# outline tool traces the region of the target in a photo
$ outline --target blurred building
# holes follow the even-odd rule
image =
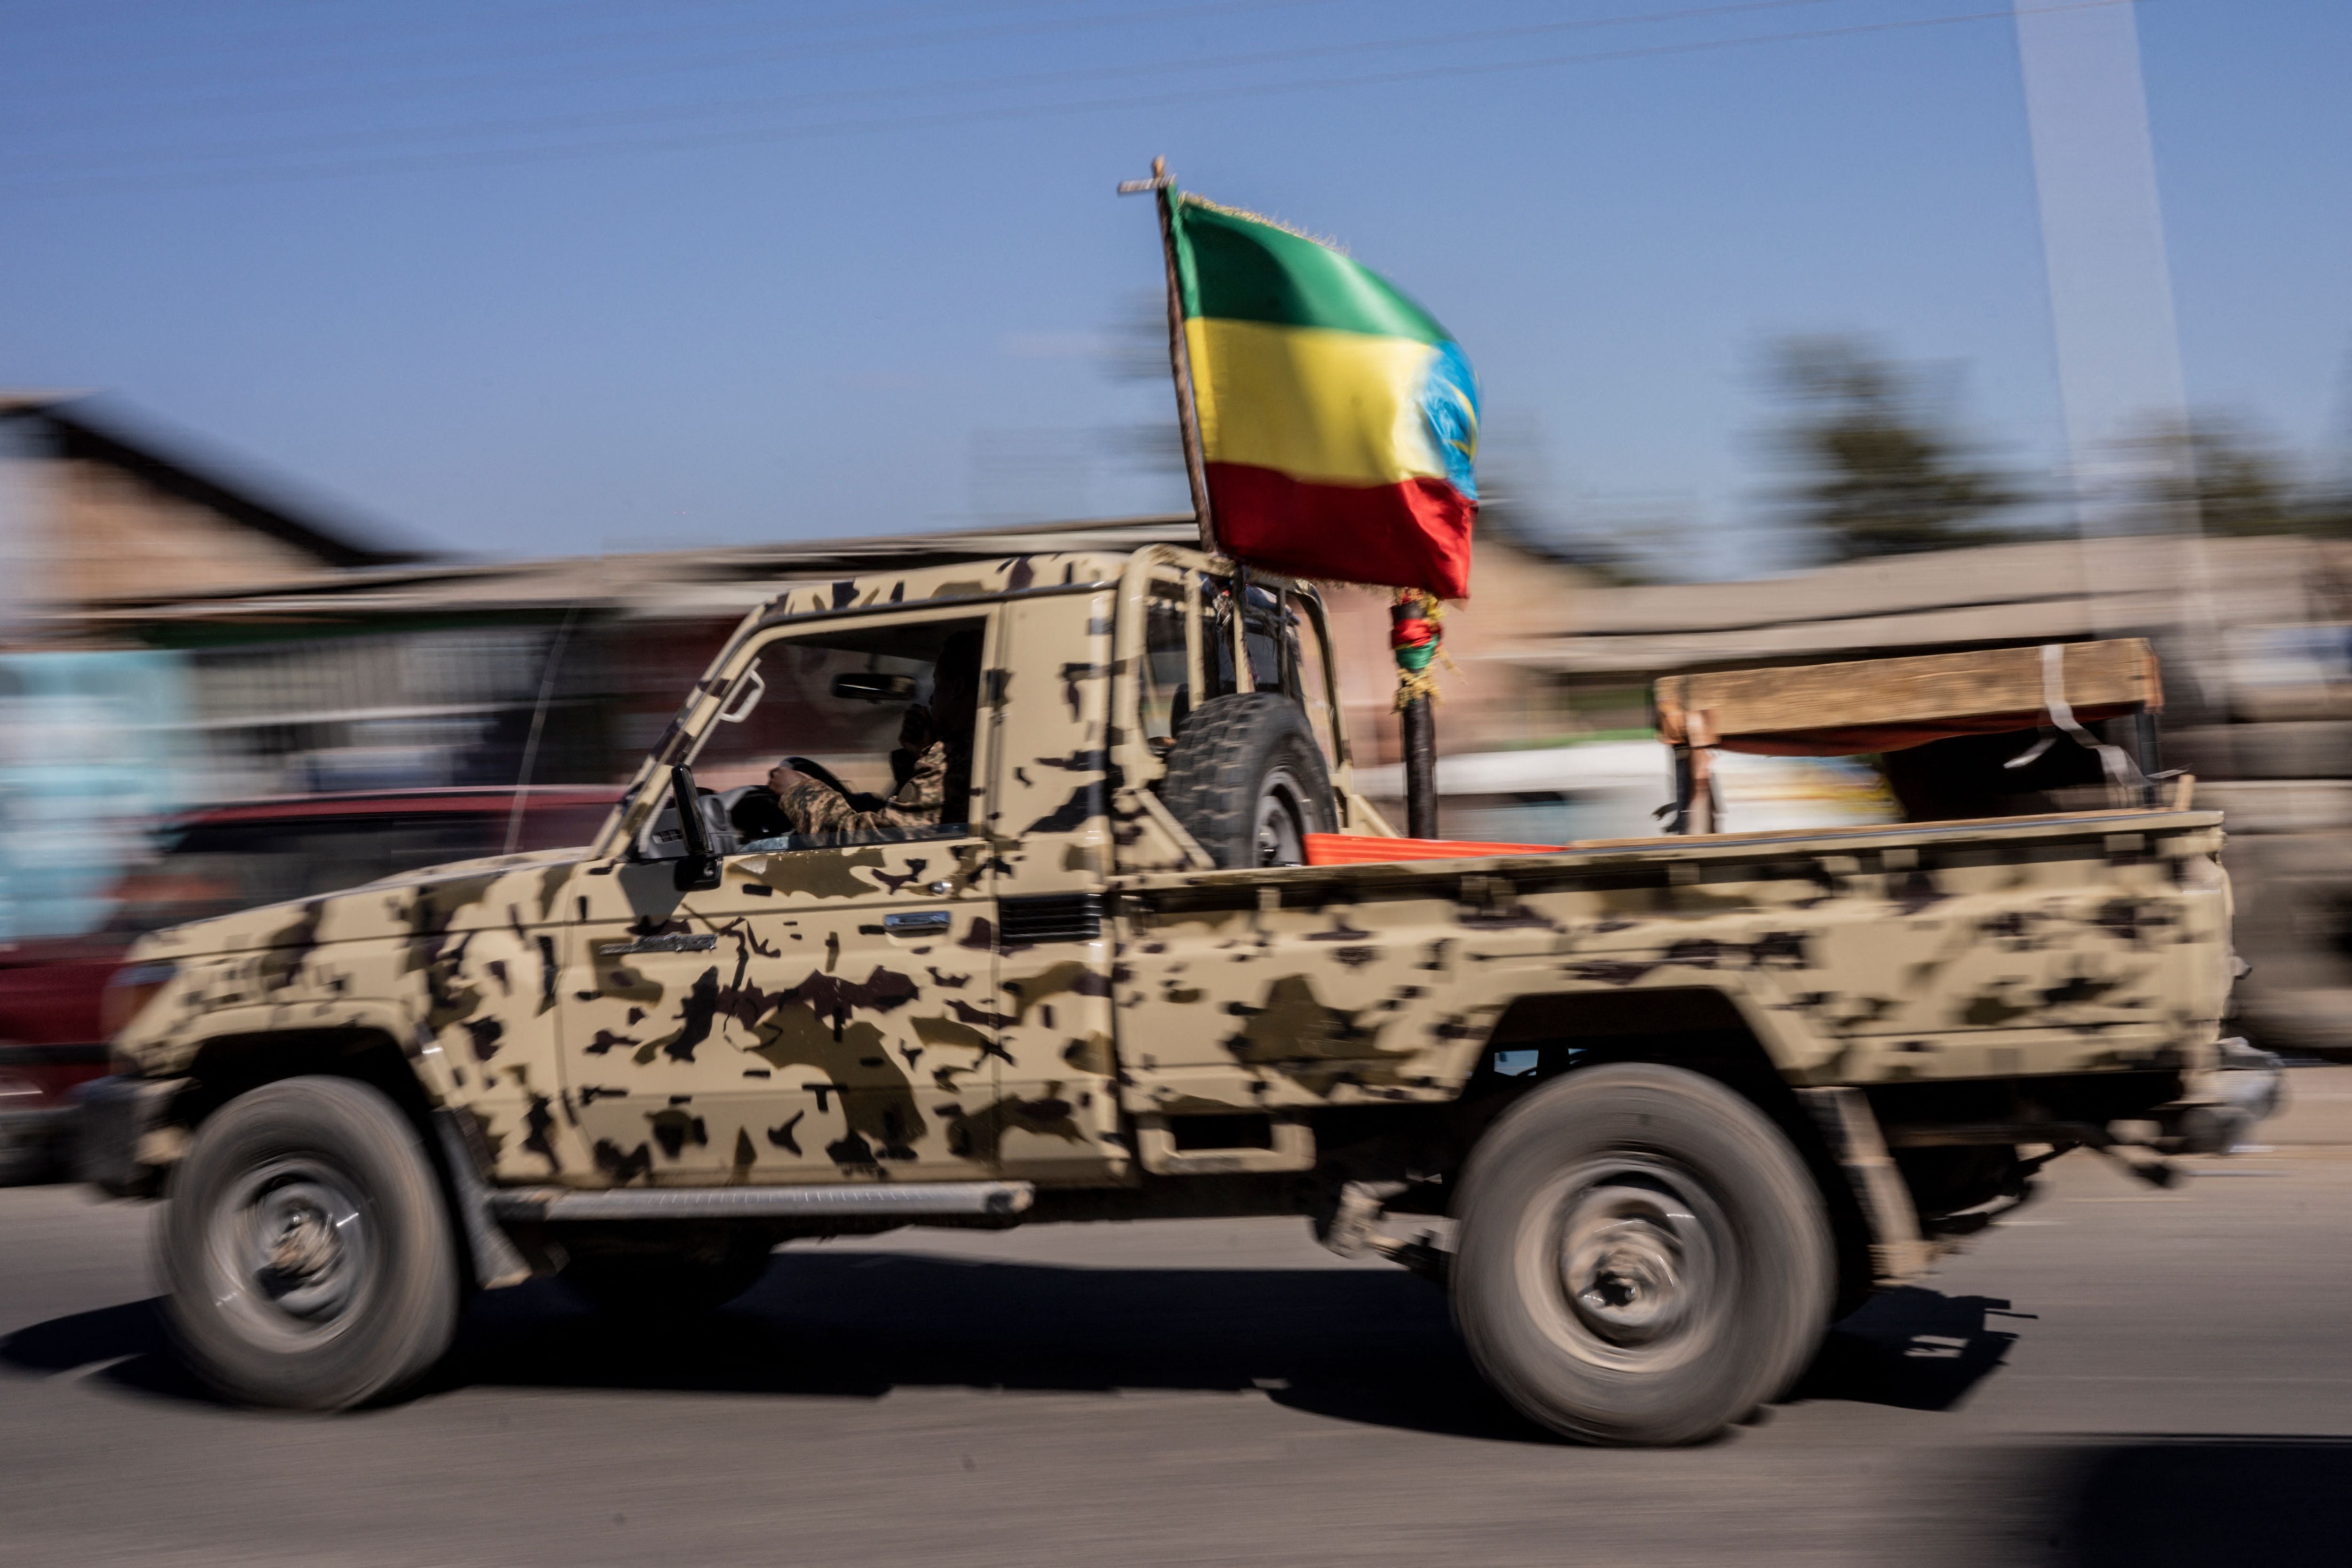
[[[103,892],[125,858],[138,853],[140,824],[184,799],[202,731],[191,725],[191,660],[100,624],[95,612],[123,595],[317,576],[398,562],[404,554],[277,498],[131,426],[86,398],[0,394],[0,940],[79,931],[104,913]]]
[[[79,607],[166,586],[192,592],[394,563],[416,557],[362,537],[359,530],[319,516],[315,508],[273,497],[251,480],[232,476],[224,463],[196,458],[84,397],[0,392],[0,451],[8,461],[12,503],[8,541],[13,642],[69,635]]]

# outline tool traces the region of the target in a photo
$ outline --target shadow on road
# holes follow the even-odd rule
[[[945,1386],[1057,1392],[1259,1390],[1276,1403],[1331,1417],[1398,1428],[1506,1441],[1552,1442],[1484,1384],[1451,1323],[1444,1293],[1402,1272],[1329,1269],[1099,1269],[812,1248],[781,1253],[758,1288],[723,1313],[665,1329],[600,1319],[551,1280],[485,1295],[474,1304],[455,1352],[421,1393],[426,1397],[467,1385],[677,1390],[876,1399],[900,1386]],[[1880,1298],[1839,1328],[1796,1396],[1942,1410],[1995,1366],[2013,1336],[1983,1330],[1984,1314],[2006,1304],[1913,1289]],[[184,1399],[205,1397],[172,1358],[154,1300],[49,1320],[0,1341],[0,1367],[48,1374],[106,1363],[100,1374],[117,1384]]]
[[[724,1313],[673,1334],[613,1323],[579,1310],[560,1286],[543,1282],[481,1300],[444,1375],[452,1383],[572,1387],[685,1388],[876,1398],[901,1386],[953,1386],[1055,1392],[1261,1390],[1277,1404],[1370,1424],[1503,1440],[1550,1441],[1505,1405],[1480,1380],[1449,1321],[1444,1295],[1400,1270],[1098,1268],[951,1259],[917,1254],[809,1251],[780,1253],[760,1287]]]
[[[101,1367],[107,1379],[123,1386],[200,1403],[217,1403],[183,1367],[174,1354],[163,1321],[160,1297],[35,1323],[0,1340],[0,1365],[20,1372],[51,1376],[86,1367]]]
[[[2018,1334],[1988,1326],[1989,1316],[2027,1317],[2010,1311],[2010,1301],[1978,1296],[1952,1297],[1915,1286],[1883,1291],[1835,1327],[1791,1398],[1844,1400],[1935,1412],[1956,1407],[1980,1381],[2000,1366]]]
[[[1964,1563],[2012,1568],[2203,1568],[2242,1563],[2269,1568],[2336,1568],[2352,1560],[2352,1439],[2191,1436],[2085,1440],[2004,1457],[1984,1488],[1986,1513],[1996,1516],[1959,1555]]]

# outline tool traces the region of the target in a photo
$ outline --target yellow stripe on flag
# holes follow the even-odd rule
[[[1265,467],[1313,483],[1389,485],[1412,478],[1445,478],[1447,472],[1418,401],[1435,349],[1424,342],[1350,331],[1197,317],[1185,323],[1205,461]]]

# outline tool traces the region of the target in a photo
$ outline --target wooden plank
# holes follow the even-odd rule
[[[1990,714],[2037,712],[2045,707],[2042,648],[2026,646],[1961,653],[1665,677],[1654,689],[1663,739],[1678,740],[1687,732],[1687,714],[1711,712],[1716,732],[1724,739],[1879,724],[1925,724]],[[2121,705],[2162,707],[2156,658],[2144,638],[2063,644],[2063,693],[2076,710]]]

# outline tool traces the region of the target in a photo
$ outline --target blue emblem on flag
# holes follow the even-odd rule
[[[1449,341],[1438,344],[1419,395],[1419,403],[1445,468],[1447,479],[1465,498],[1476,499],[1474,468],[1479,414],[1475,375],[1458,343]]]

